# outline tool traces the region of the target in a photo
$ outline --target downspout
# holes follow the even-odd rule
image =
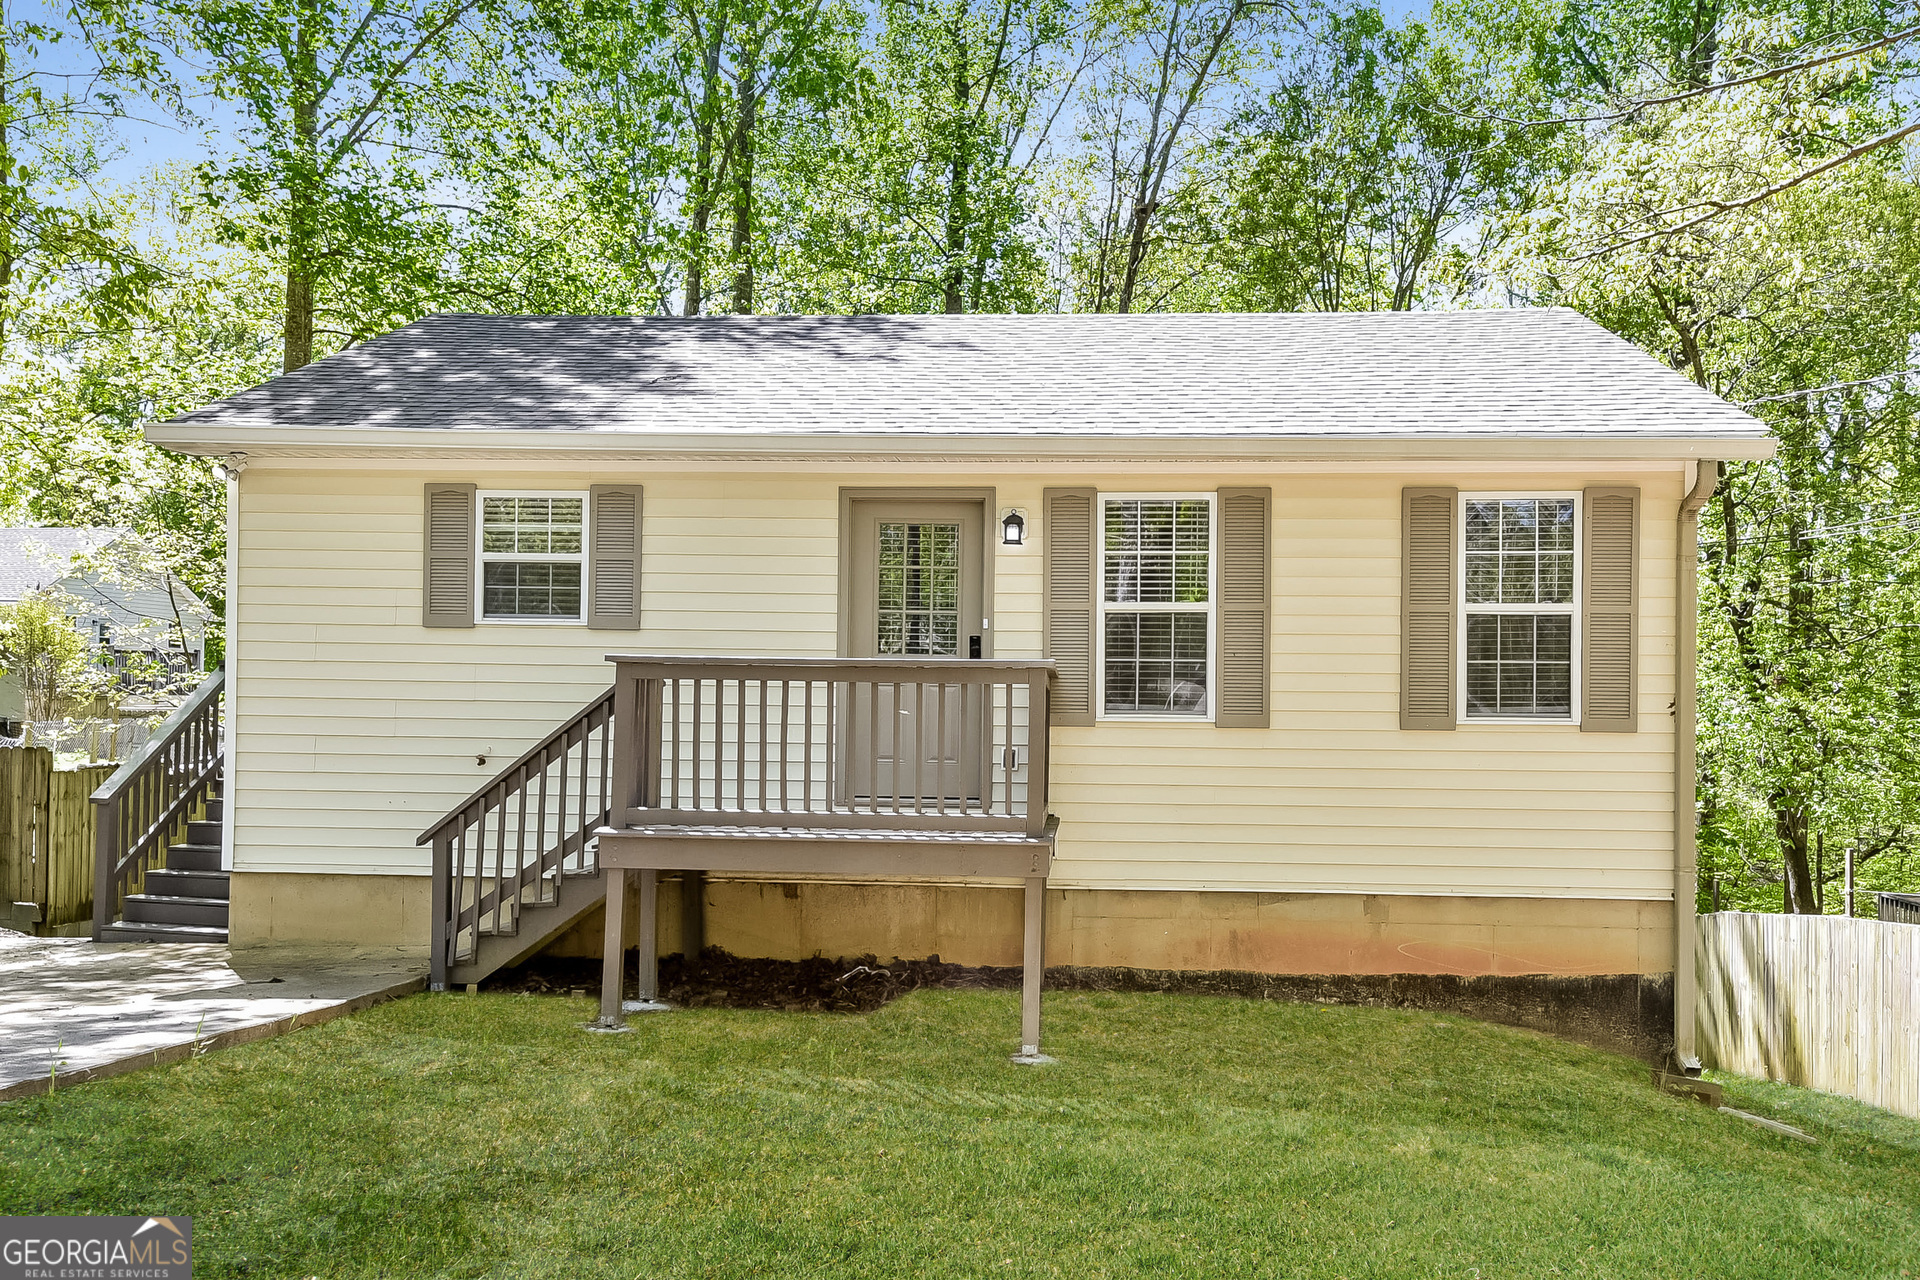
[[[235,820],[238,806],[236,752],[238,717],[238,680],[239,580],[241,475],[247,469],[247,454],[239,450],[229,453],[225,462],[216,465],[216,474],[224,479],[226,487],[226,601],[223,621],[225,634],[222,666],[226,674],[225,711],[222,739],[222,794],[224,798],[221,843],[221,869],[229,873],[233,870]]]
[[[1696,1049],[1696,901],[1697,865],[1696,836],[1696,675],[1698,624],[1698,515],[1718,486],[1720,466],[1714,459],[1697,462],[1694,482],[1679,506],[1676,557],[1677,585],[1674,756],[1674,918],[1675,960],[1673,987],[1674,1013],[1674,1056],[1681,1071],[1694,1075],[1701,1068]]]

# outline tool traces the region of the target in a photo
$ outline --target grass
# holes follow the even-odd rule
[[[636,1019],[632,1035],[587,1035],[588,1001],[508,995],[422,995],[297,1034],[0,1107],[0,1213],[191,1213],[199,1276],[804,1277],[986,1276],[1695,1277],[1906,1276],[1920,1267],[1920,1124],[1806,1091],[1728,1079],[1729,1104],[1797,1123],[1821,1138],[1811,1147],[1651,1090],[1640,1063],[1547,1038],[1444,1015],[1180,996],[1063,994],[1048,997],[1050,1068],[1019,1068],[1004,1061],[1018,1016],[1013,992],[922,991],[868,1016],[701,1010]]]

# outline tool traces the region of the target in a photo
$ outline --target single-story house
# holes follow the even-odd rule
[[[206,624],[211,614],[204,601],[157,558],[149,542],[127,527],[0,527],[0,605],[12,605],[29,596],[45,596],[66,613],[89,642],[103,665],[116,669],[129,687],[151,685],[155,676],[187,677],[203,668]],[[6,732],[13,733],[23,713],[20,687],[13,677],[0,674],[0,718]]]
[[[157,444],[231,461],[227,813],[234,945],[281,942],[432,946],[436,980],[460,982],[542,947],[671,952],[702,941],[746,956],[875,955],[1051,965],[1379,979],[1442,976],[1624,986],[1665,1019],[1692,1006],[1694,522],[1725,460],[1768,456],[1764,426],[1572,310],[1434,313],[631,318],[434,316],[149,430]],[[598,903],[612,882],[630,906],[603,934]]]

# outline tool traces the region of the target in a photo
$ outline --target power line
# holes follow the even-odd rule
[[[1909,370],[1856,380],[1830,384],[1801,391],[1776,394],[1738,403],[1736,407],[1747,408],[1759,405],[1802,398],[1828,392],[1875,384],[1896,379],[1911,377],[1920,377],[1920,371]]]

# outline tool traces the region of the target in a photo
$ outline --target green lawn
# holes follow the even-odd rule
[[[1821,1138],[1811,1147],[1651,1090],[1641,1064],[1543,1037],[1443,1015],[1162,995],[1061,994],[1047,997],[1053,1067],[1021,1068],[1004,1061],[1017,1025],[1016,995],[998,991],[921,991],[865,1017],[707,1010],[640,1018],[628,1036],[587,1035],[588,1001],[508,995],[419,996],[309,1031],[0,1108],[0,1213],[191,1213],[201,1276],[957,1276],[1682,1277],[1905,1276],[1920,1269],[1920,1124],[1807,1092],[1729,1080],[1730,1103],[1803,1125]]]

